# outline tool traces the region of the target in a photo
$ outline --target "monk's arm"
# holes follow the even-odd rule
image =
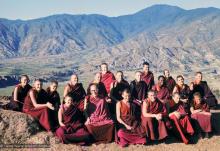
[[[18,88],[17,86],[14,90],[13,97],[15,102],[16,101],[20,101],[17,99],[18,95]]]
[[[30,91],[30,97],[33,104],[35,108],[45,107],[49,107],[48,106],[47,104],[38,104],[34,95],[33,91]]]
[[[62,121],[62,118],[63,110],[60,108],[58,112],[58,119],[60,126],[65,126]]]
[[[68,85],[67,87],[66,85],[64,89],[63,98],[65,98],[67,96],[69,89]],[[61,100],[61,104],[63,104],[63,100],[65,99]]]
[[[175,86],[173,90],[172,94],[177,93],[178,93],[178,90],[176,86]]]
[[[197,113],[202,111],[200,110],[196,110],[192,107],[190,107],[190,110],[192,114]]]
[[[127,124],[121,119],[120,114],[121,114],[120,111],[121,106],[120,102],[117,102],[116,107],[116,111],[117,121],[121,124],[123,124],[126,128],[127,126]]]
[[[156,117],[155,114],[147,113],[147,104],[144,100],[143,104],[142,111],[143,116],[146,117],[154,117],[152,118]]]

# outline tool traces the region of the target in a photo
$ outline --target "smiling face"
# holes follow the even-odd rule
[[[164,75],[167,79],[168,78],[170,77],[170,73],[169,70],[164,70]]]
[[[130,99],[130,93],[129,93],[125,91],[123,91],[122,96],[122,97],[127,103]]]
[[[98,90],[96,85],[91,85],[90,87],[90,91],[91,95],[95,97],[96,96],[98,95]]]
[[[183,77],[178,77],[177,80],[177,84],[181,86],[182,85],[184,84],[184,80]]]
[[[101,70],[102,74],[106,74],[108,70],[108,66],[106,64],[102,64],[101,66]]]
[[[65,105],[66,107],[70,107],[73,103],[73,101],[71,97],[70,96],[66,96],[65,99]]]
[[[197,95],[196,94],[193,98],[195,103],[198,104],[202,103],[201,102],[201,97]]]
[[[77,75],[72,75],[70,81],[72,85],[74,85],[78,83],[78,79]]]
[[[172,98],[173,98],[173,100],[176,104],[179,103],[180,99],[180,95],[177,93],[175,93]]]
[[[158,80],[158,84],[159,86],[163,86],[164,84],[164,77],[160,77]]]
[[[41,90],[43,85],[42,82],[41,82],[38,80],[34,82],[34,88],[38,91],[40,91]]]
[[[148,94],[148,99],[152,102],[153,102],[157,99],[156,98],[155,92],[151,91],[149,91]]]
[[[26,86],[27,85],[29,81],[28,77],[24,76],[22,76],[21,79],[21,83],[22,87]]]
[[[94,82],[95,80],[98,84],[101,80],[101,74],[100,73],[96,73],[95,77],[94,78]]]
[[[140,72],[136,72],[135,75],[135,80],[138,82],[142,81],[141,80],[141,73]]]
[[[197,73],[195,77],[196,82],[199,83],[202,81],[202,74],[201,73]]]
[[[51,83],[50,86],[50,90],[51,92],[55,92],[57,89],[58,85],[55,83]]]
[[[143,65],[143,71],[146,73],[150,72],[149,71],[149,65]]]
[[[118,82],[122,81],[123,77],[123,76],[122,72],[117,72],[116,75],[116,79]]]

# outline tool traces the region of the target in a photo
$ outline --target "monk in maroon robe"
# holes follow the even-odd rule
[[[187,137],[187,135],[188,133],[191,137],[194,133],[194,130],[190,121],[188,113],[185,110],[183,104],[184,103],[180,101],[180,95],[178,93],[174,93],[172,99],[169,103],[170,104],[169,113],[169,117],[173,122],[173,123],[175,126],[175,130],[179,135],[184,143],[187,144],[189,143],[189,137]]]
[[[85,98],[84,109],[85,107],[85,112],[87,119],[85,123],[86,126],[89,132],[92,136],[93,137],[95,142],[98,143],[108,143],[112,141],[113,137],[114,125],[113,121],[110,117],[110,114],[108,108],[107,101],[104,99],[99,97],[98,94],[98,90],[96,85],[94,84],[90,86],[90,89],[91,95],[90,95]]]
[[[169,100],[170,99],[170,95],[169,91],[164,82],[165,79],[164,76],[159,76],[158,78],[158,82],[157,84],[153,86],[152,91],[153,89],[156,93],[157,97],[161,102],[166,104]]]
[[[84,105],[84,101],[83,101],[86,95],[85,89],[83,87],[82,83],[78,83],[78,76],[75,74],[74,73],[71,77],[70,82],[65,86],[64,91],[64,99],[66,95],[70,95],[71,96],[73,100],[77,102],[77,104],[76,104],[79,110],[83,112]]]
[[[170,73],[169,70],[166,69],[164,70],[165,84],[168,89],[170,93],[171,95],[175,86],[176,86],[176,82],[175,81],[172,77],[171,75],[170,77]]]
[[[198,92],[193,95],[193,101],[192,105],[190,109],[192,114],[191,113],[191,117],[193,120],[195,130],[199,137],[200,137],[200,139],[205,132],[205,137],[209,137],[209,134],[212,130],[211,118],[212,114],[211,115],[209,107],[207,103],[201,99],[201,95]]]
[[[32,87],[27,83],[29,83],[29,79],[27,75],[22,75],[21,77],[20,84],[16,85],[16,86],[13,92],[12,91],[12,96],[10,101],[9,103],[2,106],[3,109],[7,110],[20,111],[21,113],[23,106],[24,100],[27,95],[27,94]]]
[[[130,98],[130,92],[128,89],[124,89],[126,90],[123,90],[122,95],[123,99],[122,100],[117,102],[117,111],[116,109],[117,114],[118,130],[117,134],[117,138],[116,142],[121,146],[124,147],[130,144],[145,144],[146,142],[146,134],[144,128],[143,126],[142,128],[139,118],[140,120],[140,117],[136,117],[134,104],[131,102],[129,102]]]
[[[72,99],[71,97],[67,95],[65,98],[64,104],[62,104],[59,110],[59,122],[60,126],[56,131],[56,135],[62,142],[63,143],[67,144],[70,143],[75,143],[80,145],[84,145],[89,143],[90,139],[90,134],[89,134],[84,126],[82,118],[82,114],[74,104]]]
[[[193,92],[195,93],[198,92],[200,93],[202,98],[210,107],[211,108],[215,109],[218,103],[218,102],[216,98],[210,89],[206,81],[202,81],[202,74],[201,72],[197,72],[196,75],[195,79],[194,84]]]
[[[108,65],[106,63],[102,63],[101,66],[101,82],[104,83],[106,90],[109,96],[110,94],[110,88],[111,84],[115,79],[114,74],[109,71],[108,70]]]
[[[170,124],[168,120],[167,111],[165,105],[156,98],[156,95],[154,91],[150,90],[148,93],[148,98],[143,102],[142,111],[142,117],[141,115],[142,120],[142,124],[145,128],[146,133],[149,140],[161,140],[167,137],[168,135],[166,127],[170,128]]]
[[[143,65],[143,72],[141,74],[141,80],[145,82],[147,86],[147,90],[151,90],[154,84],[154,76],[152,72],[150,71],[149,70],[149,63],[148,62],[144,62]]]
[[[43,128],[47,130],[49,132],[53,130],[50,120],[49,110],[54,110],[54,108],[52,104],[48,101],[48,96],[46,92],[42,88],[42,82],[38,79],[37,78],[34,82],[34,86],[28,93],[28,94],[25,99],[23,107],[23,112],[28,114],[37,119]]]
[[[108,94],[106,89],[104,83],[101,82],[101,73],[97,72],[99,73],[96,73],[94,79],[89,85],[87,91],[87,96],[90,92],[90,90],[89,89],[92,84],[96,84],[98,89],[98,94],[99,96],[104,98],[108,96]]]

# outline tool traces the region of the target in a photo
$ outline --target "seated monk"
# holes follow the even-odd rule
[[[205,137],[209,138],[209,134],[212,130],[211,118],[212,114],[211,115],[209,107],[207,103],[201,99],[201,95],[198,92],[193,95],[193,100],[192,105],[190,109],[192,114],[191,115],[192,120],[193,118],[193,122],[195,130],[199,137],[200,139],[205,133]]]
[[[164,73],[165,80],[165,84],[168,89],[170,93],[171,95],[173,91],[173,90],[176,85],[176,83],[172,76],[170,76],[170,73],[168,69],[165,69],[163,73]]]
[[[192,91],[188,85],[184,83],[184,79],[182,75],[178,75],[177,78],[177,82],[176,86],[175,86],[173,91],[172,94],[177,93],[180,95],[180,100],[183,104],[186,111],[189,112],[190,112],[190,107],[191,101],[190,103],[192,96]]]
[[[178,93],[174,93],[172,97],[172,100],[168,103],[170,104],[169,113],[169,117],[172,121],[174,125],[175,125],[173,129],[175,137],[176,136],[180,136],[182,140],[185,144],[188,144],[189,142],[189,137],[186,135],[192,136],[194,133],[194,131],[191,123],[189,117],[188,113],[184,108],[183,102],[180,101],[180,95]]]
[[[51,111],[50,115],[51,113],[51,119],[54,121],[50,121],[53,123],[54,127],[57,127],[59,123],[58,122],[58,111],[61,103],[60,101],[60,97],[58,92],[57,91],[58,86],[58,82],[54,80],[50,82],[50,86],[46,89],[47,95],[48,93],[48,98],[49,102],[53,105],[54,109],[55,110],[49,110]]]
[[[54,129],[53,128],[50,121],[51,120],[49,114],[50,110],[54,110],[54,108],[52,104],[47,100],[48,98],[46,91],[45,92],[42,88],[42,83],[39,79],[35,79],[34,83],[34,87],[28,92],[28,94],[25,99],[23,107],[23,112],[26,113],[39,120],[39,122],[43,128],[50,132]]]
[[[140,117],[136,117],[134,104],[131,102],[129,102],[130,98],[130,91],[127,89],[126,89],[122,91],[122,100],[117,102],[116,110],[117,116],[118,127],[117,138],[117,142],[120,146],[124,147],[130,144],[145,144],[146,142],[146,134],[144,129],[141,125],[140,121]]]
[[[202,98],[202,100],[204,100],[209,106],[209,107],[214,109],[216,108],[218,103],[216,98],[210,89],[206,81],[202,81],[202,74],[201,72],[197,72],[196,75],[194,83],[193,93],[194,91],[194,93],[199,92]]]
[[[125,80],[124,79],[123,72],[121,71],[117,71],[116,75],[116,79],[115,81],[111,83],[111,86],[110,97],[112,101],[112,102],[108,104],[110,104],[109,109],[110,109],[110,113],[114,115],[116,114],[116,103],[121,100],[122,100],[122,93],[125,89],[129,89],[130,88],[129,83]]]
[[[115,79],[114,74],[109,71],[108,69],[108,65],[106,63],[102,63],[101,66],[101,82],[104,83],[106,90],[108,94],[109,97],[110,93],[110,88],[111,84]]]
[[[156,92],[156,95],[159,100],[163,103],[165,104],[169,101],[170,97],[170,95],[169,91],[164,82],[165,80],[164,76],[159,76],[158,78],[158,82],[157,84],[153,86],[152,90]]]
[[[101,82],[101,73],[97,72],[99,73],[96,73],[94,79],[89,85],[87,90],[87,94],[91,92],[90,91],[89,89],[92,84],[96,84],[98,88],[98,91],[99,95],[98,93],[99,96],[104,98],[108,96],[107,90],[106,89],[104,83]]]
[[[82,83],[78,83],[78,76],[75,74],[74,73],[71,77],[70,82],[65,86],[64,91],[64,99],[66,95],[70,95],[75,102],[77,103],[76,106],[77,106],[79,110],[83,112],[84,105],[84,101],[83,101],[86,95],[86,93],[83,87]]]
[[[154,76],[152,72],[150,71],[149,70],[149,63],[148,62],[144,62],[143,65],[143,72],[141,74],[141,80],[145,82],[147,86],[147,91],[151,90],[154,84]]]
[[[148,98],[143,102],[142,111],[142,117],[141,115],[142,120],[142,124],[145,128],[146,134],[148,139],[151,140],[161,140],[167,137],[168,135],[166,127],[166,124],[169,129],[170,127],[168,119],[167,112],[165,105],[160,101],[156,98],[156,95],[154,91],[150,90],[148,93]]]
[[[24,100],[27,95],[27,94],[32,87],[28,84],[29,82],[29,77],[26,75],[22,75],[20,80],[20,84],[16,85],[16,86],[13,92],[12,91],[12,96],[9,103],[2,106],[1,107],[6,110],[20,111],[21,113],[23,106]]]
[[[114,124],[110,117],[107,102],[104,98],[100,98],[98,95],[98,90],[96,85],[94,84],[93,83],[90,87],[90,94],[85,98],[84,109],[85,107],[85,112],[87,119],[85,123],[85,125],[92,136],[94,140],[97,144],[100,143],[108,143],[112,141],[113,137],[114,128]]]
[[[80,145],[84,145],[89,143],[90,139],[90,135],[85,128],[82,119],[82,114],[74,104],[74,103],[71,97],[67,95],[65,98],[64,102],[61,106],[58,113],[59,117],[59,123],[60,127],[56,130],[56,135],[62,142],[63,143],[67,144],[70,143],[75,143]]]

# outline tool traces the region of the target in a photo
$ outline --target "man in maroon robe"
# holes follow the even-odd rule
[[[176,84],[175,80],[171,77],[173,76],[170,76],[170,73],[168,69],[166,69],[164,70],[165,84],[168,89],[171,95],[172,93],[174,88]]]
[[[154,76],[152,72],[150,71],[149,70],[149,63],[148,62],[144,62],[143,65],[143,71],[141,75],[141,80],[145,82],[147,86],[147,90],[151,90],[151,89],[154,84]]]

